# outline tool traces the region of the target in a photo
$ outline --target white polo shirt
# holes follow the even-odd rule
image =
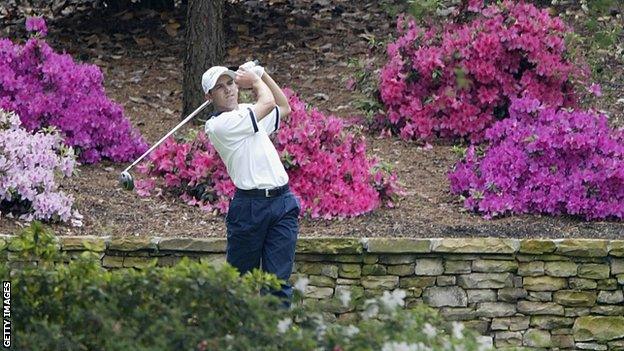
[[[221,113],[209,119],[205,125],[205,131],[227,168],[227,171],[235,186],[241,189],[267,189],[282,186],[288,183],[289,178],[282,164],[278,153],[268,135],[278,130],[280,123],[280,112],[277,106],[266,116],[258,122],[250,104],[239,104],[236,110]]]

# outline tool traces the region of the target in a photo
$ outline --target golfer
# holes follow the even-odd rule
[[[205,123],[205,131],[227,168],[227,172],[237,188],[234,197],[230,203],[226,219],[227,229],[227,239],[226,258],[228,263],[235,267],[243,274],[257,267],[287,282],[293,267],[298,229],[298,218],[300,211],[300,202],[288,187],[288,178],[277,151],[269,138],[270,134],[278,131],[282,119],[286,118],[291,112],[287,99],[279,86],[262,67],[247,63],[234,72],[225,67],[215,66],[207,70],[202,77],[202,85],[206,99],[212,102],[214,109],[213,116]],[[238,104],[238,88],[254,90],[257,100],[254,104]],[[292,296],[292,287],[286,282],[280,290],[271,292],[282,299],[285,307],[290,307]]]

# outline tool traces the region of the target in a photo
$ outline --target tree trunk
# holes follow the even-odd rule
[[[224,56],[223,10],[223,0],[189,0],[187,7],[186,50],[184,64],[183,91],[183,118],[191,113],[205,101],[204,93],[201,87],[201,76],[207,69],[216,64],[220,64]]]

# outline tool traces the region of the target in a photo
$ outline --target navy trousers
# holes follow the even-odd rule
[[[231,202],[226,219],[227,229],[227,239],[226,258],[227,262],[238,269],[241,275],[255,268],[260,268],[266,272],[274,274],[280,279],[286,281],[281,290],[270,292],[283,300],[285,307],[289,307],[292,299],[292,287],[287,283],[292,271],[295,255],[295,249],[298,233],[298,218],[300,211],[300,202],[293,193],[289,191],[274,197],[264,197],[249,195],[237,190],[235,196]]]

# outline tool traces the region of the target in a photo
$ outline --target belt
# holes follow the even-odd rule
[[[237,188],[236,192],[242,195],[252,197],[267,197],[265,198],[275,197],[283,194],[287,192],[289,188],[288,184],[282,186],[274,188],[268,189],[246,189],[248,190]]]

